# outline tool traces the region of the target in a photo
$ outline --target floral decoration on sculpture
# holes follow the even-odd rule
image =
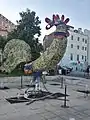
[[[46,30],[49,30],[51,27],[56,26],[56,31],[54,33],[54,37],[63,38],[64,37],[68,37],[69,35],[68,29],[69,31],[69,29],[74,27],[70,26],[66,24],[68,23],[70,19],[68,18],[66,18],[66,20],[64,15],[61,16],[61,19],[58,14],[54,15],[53,13],[52,20],[47,17],[45,18],[45,22],[49,24],[47,25],[46,26]]]

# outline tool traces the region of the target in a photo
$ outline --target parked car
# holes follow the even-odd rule
[[[59,74],[66,75],[67,73],[67,69],[63,67],[59,66],[58,68],[58,72]]]
[[[64,75],[69,74],[72,70],[73,69],[66,66],[59,66],[58,69],[58,73]]]
[[[66,66],[62,66],[67,69],[67,73],[70,73],[73,69],[73,68]]]

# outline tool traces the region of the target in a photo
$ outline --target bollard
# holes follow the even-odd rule
[[[66,105],[66,97],[67,93],[66,95],[67,89],[67,85],[65,85],[65,96],[64,101],[64,105],[60,106],[64,108],[68,108],[70,107]]]
[[[85,88],[85,92],[84,96],[85,98],[88,97],[88,85],[86,83]]]
[[[23,80],[21,75],[21,89],[23,87],[22,80]]]
[[[61,77],[61,88],[63,88],[63,77]]]
[[[0,88],[4,88],[4,85],[3,80],[0,84]]]

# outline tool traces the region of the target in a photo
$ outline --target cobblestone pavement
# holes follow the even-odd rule
[[[17,93],[24,93],[25,89],[26,88],[22,89],[13,88],[6,90],[0,90],[0,120],[90,120],[90,96],[89,96],[86,98],[85,98],[83,93],[79,93],[75,91],[78,89],[82,89],[83,90],[85,89],[85,85],[88,84],[89,89],[90,87],[90,79],[78,78],[74,77],[74,78],[66,76],[65,76],[67,87],[67,94],[71,95],[66,98],[70,101],[67,101],[67,106],[69,106],[69,108],[63,108],[60,106],[64,104],[65,103],[61,100],[51,100],[37,101],[29,105],[26,105],[26,103],[22,103],[12,104],[8,103],[5,98],[12,97],[17,95]],[[54,86],[49,84],[54,83],[58,83],[60,82],[51,81],[47,81],[46,86],[48,89],[49,90],[53,92],[59,92],[64,93],[64,86],[62,90],[60,86],[61,85]],[[75,119],[70,119],[73,118]]]

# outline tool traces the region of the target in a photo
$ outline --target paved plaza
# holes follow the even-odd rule
[[[80,93],[76,91],[77,89],[84,90],[87,83],[88,85],[88,89],[90,89],[90,79],[80,78],[73,77],[67,76],[62,76],[65,78],[67,86],[67,94],[70,95],[66,98],[70,101],[67,101],[67,106],[69,106],[69,108],[63,108],[60,106],[64,104],[64,101],[62,100],[56,100],[52,99],[49,100],[47,99],[43,101],[37,101],[29,105],[26,105],[25,101],[24,103],[11,104],[8,102],[7,102],[5,98],[7,98],[12,97],[17,95],[17,93],[24,93],[25,89],[26,88],[20,89],[16,88],[12,88],[7,90],[0,90],[0,120],[90,120],[90,94],[89,96],[85,98],[83,93]],[[47,87],[49,91],[54,92],[59,92],[64,93],[64,89],[65,88],[61,89],[60,85],[54,86],[49,84],[54,83],[59,83],[59,79],[54,80],[57,76],[55,77],[56,76],[47,78],[50,80],[47,80],[46,87]],[[63,99],[62,97],[61,99]],[[53,79],[53,82],[52,80]]]

